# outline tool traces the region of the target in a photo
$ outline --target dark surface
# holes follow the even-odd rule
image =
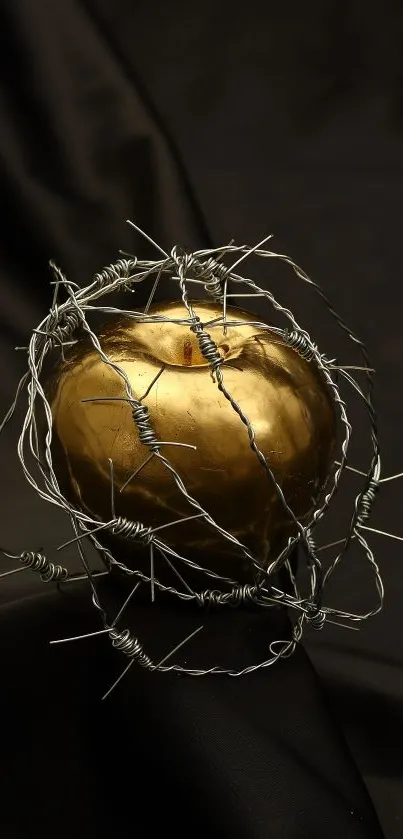
[[[1,70],[0,172],[2,215],[0,242],[2,406],[8,406],[25,359],[11,348],[23,344],[50,304],[48,258],[54,257],[72,280],[83,283],[122,248],[150,255],[123,221],[130,216],[167,248],[176,243],[189,247],[257,240],[272,231],[276,251],[291,253],[325,289],[369,345],[378,376],[377,394],[385,475],[401,470],[401,318],[400,247],[402,176],[402,61],[403,11],[400,2],[380,2],[249,4],[238,13],[231,4],[147,4],[37,0],[5,1],[0,9]],[[131,830],[138,819],[137,786],[123,768],[120,741],[129,736],[133,767],[138,763],[135,722],[124,723],[137,681],[129,679],[113,700],[119,713],[113,716],[96,702],[115,666],[105,652],[63,651],[58,659],[42,646],[49,637],[80,630],[87,619],[80,603],[64,612],[55,599],[21,599],[31,586],[23,574],[2,582],[2,638],[12,645],[5,657],[3,699],[9,747],[2,770],[28,797],[26,810],[13,805],[14,828],[6,805],[3,836],[19,837],[36,818],[45,834],[77,832],[78,810],[84,807],[81,835],[95,835],[94,810],[109,806],[102,792],[107,775],[113,788],[109,813],[130,803]],[[399,544],[372,536],[386,585],[386,611],[357,633],[331,627],[307,637],[307,646],[369,789],[388,838],[402,836],[402,735],[403,699],[401,603],[403,591]],[[274,690],[281,730],[282,795],[273,784],[276,746],[271,730],[255,727],[252,683],[238,682],[241,724],[254,746],[259,777],[261,737],[267,744],[268,807],[282,801],[283,824],[259,833],[259,824],[237,835],[300,836],[347,836],[345,780],[354,810],[367,814],[367,823],[351,818],[351,836],[377,835],[358,780],[323,704],[324,699],[302,651],[281,668],[259,676],[273,715]],[[30,493],[18,471],[14,448],[18,420],[1,441],[3,464],[1,542],[12,549],[55,547],[69,533],[65,520]],[[330,591],[334,604],[363,613],[375,603],[372,582],[358,561],[344,564]],[[319,307],[304,296],[295,278],[263,267],[259,282],[284,291],[312,324],[316,341],[327,350],[328,332]],[[401,488],[387,483],[377,505],[373,525],[394,532],[400,527]],[[219,762],[200,778],[205,806],[216,793],[218,818],[232,818],[233,798],[218,794],[226,770]],[[213,688],[197,683],[172,701],[168,682],[161,703],[185,703],[188,690],[195,704]],[[316,781],[308,770],[295,772],[301,751],[315,763]],[[196,711],[198,722],[210,726],[209,743],[219,742],[209,714]],[[228,709],[235,687],[214,683]],[[297,726],[286,728],[283,703],[290,701]],[[293,817],[301,811],[301,789],[307,818],[292,831]],[[247,790],[249,769],[247,754],[241,754],[242,782]],[[141,684],[149,700],[138,711],[151,713],[153,692]],[[52,806],[35,810],[48,788]],[[324,792],[326,772],[332,773],[329,797]],[[196,808],[185,830],[195,833]],[[24,768],[21,758],[29,745],[31,762]],[[184,726],[180,734],[183,750],[190,739]],[[38,771],[46,777],[36,799]],[[194,765],[187,750],[184,774]],[[300,737],[305,729],[309,743],[302,749]],[[234,723],[222,754],[229,752]],[[225,728],[226,711],[215,722]],[[45,828],[45,810],[54,817]]]
[[[380,839],[381,835],[359,775],[333,723],[316,676],[302,648],[272,671],[261,671],[239,679],[214,676],[195,679],[169,674],[151,674],[135,667],[103,703],[101,699],[127,662],[111,650],[103,637],[50,647],[48,641],[99,628],[89,609],[88,591],[81,584],[70,583],[55,591],[24,598],[21,586],[19,601],[0,609],[1,658],[3,679],[2,712],[7,724],[3,732],[0,778],[2,836],[25,837],[33,827],[42,837],[160,835],[238,837]],[[228,625],[228,615],[210,614],[165,614],[163,607],[135,606],[134,619],[149,652],[158,661],[202,621],[204,630],[188,644],[185,655],[193,665],[229,660],[239,666],[264,658],[268,640],[288,637],[289,630],[281,613],[242,612]],[[130,625],[130,613],[126,613],[123,626]],[[21,776],[26,780],[21,790]]]

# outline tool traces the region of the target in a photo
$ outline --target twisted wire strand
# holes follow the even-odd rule
[[[235,587],[228,592],[224,592],[217,590],[207,589],[201,592],[196,593],[195,598],[198,603],[202,606],[215,607],[225,605],[236,607],[244,603],[250,602],[254,603],[258,603],[258,587],[250,584],[243,584]]]
[[[93,284],[97,290],[102,290],[111,286],[115,281],[124,280],[129,280],[133,272],[137,266],[137,259],[126,259],[122,258],[117,260],[116,263],[108,265],[99,272],[94,275]]]

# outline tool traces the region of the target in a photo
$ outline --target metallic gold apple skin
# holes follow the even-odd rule
[[[196,450],[165,445],[160,449],[180,475],[189,493],[200,502],[213,519],[248,547],[260,563],[266,563],[293,529],[270,479],[251,448],[247,429],[213,380],[210,370],[188,325],[169,323],[138,323],[128,318],[111,321],[98,334],[103,351],[127,373],[134,397],[141,398],[162,366],[166,367],[144,400],[158,440],[195,444]],[[104,521],[111,520],[110,457],[114,462],[116,514],[155,527],[197,512],[184,498],[171,474],[155,456],[121,493],[120,488],[149,455],[149,449],[140,443],[122,378],[102,360],[89,342],[79,342],[55,372],[47,388],[54,423],[52,453],[54,466],[62,491],[79,508]],[[228,307],[227,320],[242,322],[241,326],[213,326],[206,329],[216,343],[224,359],[222,369],[225,385],[252,423],[258,448],[263,452],[294,514],[303,521],[312,512],[328,479],[336,441],[336,417],[331,396],[320,372],[274,334],[246,324],[255,316],[242,310]],[[205,564],[227,574],[235,571],[234,547],[204,521],[196,520],[166,528],[157,535],[181,552],[203,554]],[[149,312],[175,319],[187,319],[187,311],[180,302],[155,305]],[[218,304],[194,301],[194,308],[203,323],[223,315]],[[112,397],[120,397],[123,401],[107,401]]]

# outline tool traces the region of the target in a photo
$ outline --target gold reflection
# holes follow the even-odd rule
[[[127,373],[134,396],[140,399],[164,364],[165,368],[144,400],[158,439],[195,445],[197,450],[163,445],[160,450],[180,475],[187,488],[218,523],[249,547],[259,561],[264,563],[283,541],[290,525],[268,476],[251,449],[247,429],[213,380],[209,368],[199,350],[197,339],[188,326],[169,323],[138,323],[127,318],[111,321],[99,334],[102,350]],[[54,424],[53,457],[56,472],[65,495],[82,509],[106,521],[111,518],[109,457],[114,464],[116,514],[155,527],[195,512],[178,489],[169,470],[154,456],[120,493],[131,474],[139,469],[151,452],[140,442],[121,376],[105,363],[86,340],[74,347],[52,377],[48,389]],[[251,313],[228,306],[227,319],[245,322],[240,326],[228,326],[227,334],[217,325],[207,329],[224,359],[222,370],[225,385],[250,420],[259,449],[263,452],[295,515],[302,519],[311,512],[327,479],[333,457],[336,435],[336,422],[332,399],[319,371],[271,332],[265,333],[245,323],[255,319]],[[206,565],[212,556],[216,567],[230,571],[234,548],[205,523],[198,520],[161,530],[161,538],[181,551],[204,553]],[[149,312],[173,318],[187,318],[187,311],[181,303],[156,304]],[[193,305],[202,322],[222,315],[222,309],[214,303],[196,301]],[[116,396],[123,401],[101,401]]]

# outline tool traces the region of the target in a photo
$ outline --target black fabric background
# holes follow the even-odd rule
[[[275,250],[291,254],[323,287],[369,345],[378,376],[377,393],[385,475],[401,470],[401,303],[400,261],[403,164],[402,143],[403,10],[400,2],[319,2],[249,3],[238,10],[229,2],[154,4],[99,0],[3,0],[0,11],[0,159],[1,405],[7,408],[25,361],[12,347],[23,344],[50,304],[48,261],[53,256],[70,278],[83,283],[101,266],[114,260],[119,248],[150,255],[124,221],[131,217],[168,249],[175,243],[192,248],[234,240],[254,243],[271,231]],[[46,593],[24,573],[2,582],[1,599],[4,728],[2,828],[10,839],[41,830],[43,835],[125,835],[176,824],[179,834],[286,837],[379,836],[374,815],[352,761],[356,760],[388,838],[403,835],[402,788],[403,646],[401,620],[403,586],[399,543],[372,537],[386,585],[386,611],[357,633],[331,627],[308,636],[305,645],[321,679],[319,685],[302,650],[282,666],[248,682],[161,682],[156,690],[143,673],[125,681],[107,709],[97,699],[117,670],[104,645],[48,652],[47,639],[93,627],[84,594],[77,591],[66,604],[55,591]],[[14,453],[18,421],[1,440],[2,464],[1,543],[12,549],[55,547],[68,532],[65,520],[30,493],[18,470]],[[343,566],[331,592],[336,603],[364,612],[375,602],[371,582],[358,561]],[[317,342],[325,347],[329,332],[318,305],[304,297],[297,282],[280,271],[260,277],[261,283],[278,283],[313,324]],[[375,526],[399,533],[401,487],[386,484],[377,505]],[[250,746],[232,755],[238,728]],[[204,739],[211,747],[210,764],[199,747],[204,725]],[[338,726],[343,730],[354,758],[346,753]],[[150,814],[145,791],[155,803]]]

